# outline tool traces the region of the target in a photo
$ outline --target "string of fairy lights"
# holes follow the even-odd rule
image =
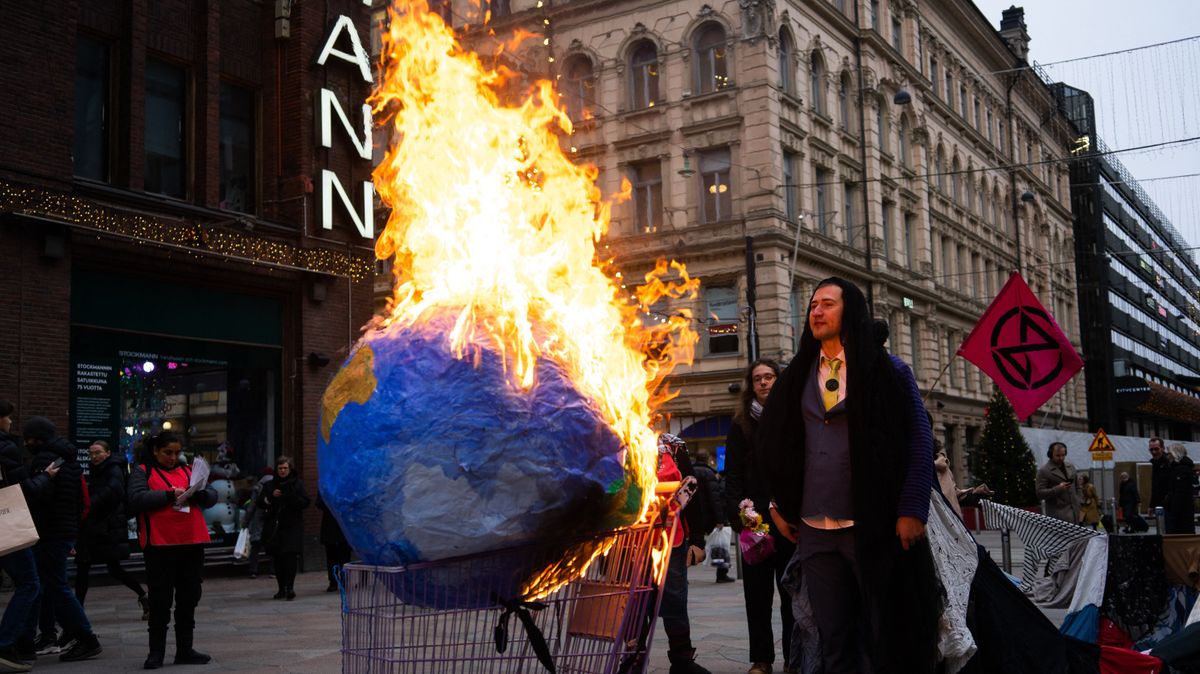
[[[101,236],[130,239],[140,244],[157,245],[181,249],[197,257],[216,256],[232,260],[346,277],[361,282],[374,273],[373,263],[365,257],[327,248],[307,248],[242,232],[205,227],[198,223],[171,223],[158,218],[102,206],[85,199],[29,186],[19,186],[0,180],[0,212],[44,217],[78,227]]]

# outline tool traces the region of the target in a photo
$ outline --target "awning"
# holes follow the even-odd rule
[[[718,437],[723,438],[728,435],[731,424],[731,415],[719,415],[707,417],[693,423],[682,430],[678,435],[682,438],[701,438]]]

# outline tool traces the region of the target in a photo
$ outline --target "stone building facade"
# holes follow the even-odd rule
[[[576,127],[567,144],[579,159],[598,166],[603,190],[615,194],[627,178],[633,197],[617,208],[604,246],[632,279],[660,256],[681,259],[704,284],[701,298],[691,304],[701,338],[695,363],[674,380],[681,393],[671,404],[672,428],[709,450],[721,446],[751,352],[785,362],[793,355],[809,296],[820,278],[838,274],[868,288],[874,313],[891,324],[890,349],[913,365],[935,424],[959,475],[966,475],[966,456],[978,439],[992,382],[954,353],[1011,273],[1018,268],[1073,342],[1079,344],[1067,158],[1077,134],[1058,110],[1053,94],[1024,64],[1029,38],[1019,11],[1008,15],[1000,32],[968,1],[922,4],[904,0],[569,1],[512,0],[493,8],[492,28],[526,27],[542,38],[516,54],[515,64],[529,75],[554,77]],[[1083,380],[1077,376],[1033,417],[1032,424],[1081,429],[1085,423]],[[442,8],[470,34],[466,3],[451,2]]]

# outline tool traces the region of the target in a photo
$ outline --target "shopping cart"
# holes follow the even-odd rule
[[[584,575],[534,603],[519,597],[519,581],[497,570],[519,568],[542,568],[560,560],[564,541],[527,545],[482,554],[403,567],[380,567],[348,563],[342,571],[342,671],[348,674],[533,673],[547,671],[563,673],[628,674],[643,672],[648,659],[675,523],[674,509],[667,506],[678,485],[661,485],[649,521],[599,536],[614,539],[610,550],[593,561]]]

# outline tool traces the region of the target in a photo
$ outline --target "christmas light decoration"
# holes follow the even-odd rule
[[[125,212],[96,204],[85,199],[30,187],[22,187],[0,180],[0,213],[13,213],[44,217],[62,222],[96,234],[131,239],[140,244],[161,245],[185,249],[196,257],[215,255],[252,264],[263,264],[346,277],[356,281],[364,280],[373,273],[373,261],[366,257],[324,248],[303,248],[292,244],[237,232],[215,229],[205,229],[198,223],[169,223],[154,217]]]

